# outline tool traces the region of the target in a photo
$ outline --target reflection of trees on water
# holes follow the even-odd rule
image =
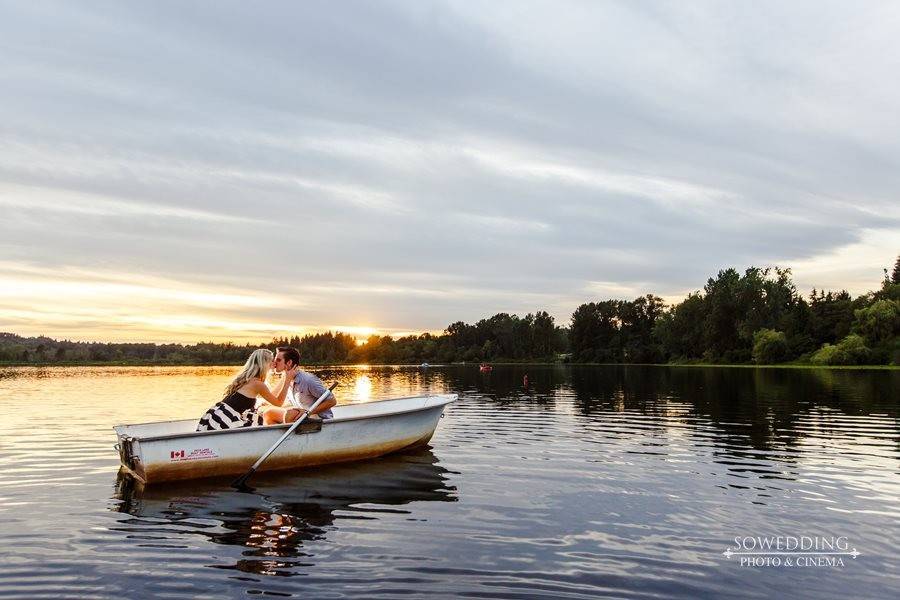
[[[897,418],[900,393],[900,373],[884,371],[781,369],[747,369],[688,367],[666,368],[627,365],[598,367],[572,365],[561,380],[555,371],[551,376],[554,388],[542,392],[551,397],[566,391],[577,413],[587,418],[580,422],[587,436],[599,431],[604,437],[637,440],[640,449],[627,449],[628,453],[666,456],[672,452],[682,452],[680,439],[686,439],[697,451],[710,453],[710,460],[721,465],[729,476],[722,487],[759,489],[761,494],[782,488],[779,480],[794,480],[798,475],[797,461],[804,452],[818,452],[824,439],[864,437],[852,419],[835,419],[833,413],[852,416],[878,414]],[[504,374],[513,388],[519,373],[505,374],[505,369],[495,369],[489,385],[500,391],[506,386],[498,381]],[[882,425],[896,434],[896,425]]]
[[[870,414],[874,412],[897,415],[897,406],[888,392],[900,383],[895,373],[793,369],[683,369],[670,369],[671,387],[675,396],[691,403],[697,415],[706,416],[733,440],[743,439],[745,444],[756,450],[781,450],[790,453],[799,452],[803,440],[813,433],[829,437],[836,433],[832,426],[833,420],[821,418],[821,411],[836,411],[853,416]]]
[[[448,470],[438,465],[438,460],[430,450],[395,455],[376,460],[291,473],[261,473],[254,477],[255,494],[246,494],[231,490],[226,482],[188,482],[145,488],[131,478],[120,473],[116,486],[117,511],[132,515],[135,519],[123,523],[130,534],[138,536],[146,528],[158,528],[160,520],[205,537],[214,543],[245,548],[240,559],[233,564],[213,566],[253,574],[290,576],[298,566],[315,564],[316,557],[302,549],[305,543],[325,538],[345,518],[375,518],[379,512],[407,512],[396,508],[417,501],[456,502],[455,487],[448,485]],[[358,504],[367,504],[366,509],[356,508]],[[219,526],[207,526],[211,520]]]
[[[657,447],[665,444],[667,428],[681,423],[695,445],[712,447],[714,460],[727,466],[733,474],[754,473],[761,478],[781,478],[793,476],[781,467],[760,467],[758,463],[774,460],[788,466],[795,462],[810,436],[829,437],[848,434],[841,424],[828,416],[829,410],[852,416],[878,413],[897,418],[900,393],[900,373],[893,371],[861,371],[847,370],[681,367],[652,367],[636,365],[595,366],[581,365],[561,366],[503,365],[486,377],[473,368],[445,371],[450,389],[490,400],[495,411],[515,409],[527,400],[552,409],[560,395],[573,405],[578,414],[590,418],[585,425],[594,429],[615,413],[635,413],[659,418],[642,420],[639,425],[648,453],[666,453]],[[522,377],[529,374],[529,389],[523,388]]]
[[[793,369],[743,369],[678,367],[668,368],[626,366],[621,367],[573,369],[571,382],[575,392],[575,403],[580,413],[586,415],[618,408],[649,414],[665,414],[668,404],[676,402],[690,409],[686,416],[707,418],[723,432],[753,448],[767,451],[774,446],[795,446],[806,429],[799,423],[808,419],[809,412],[824,408],[850,415],[863,415],[875,412],[895,417],[899,414],[896,399],[900,390],[900,373]]]

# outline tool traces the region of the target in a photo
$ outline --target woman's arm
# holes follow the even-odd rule
[[[274,395],[264,381],[258,381],[257,395],[262,397],[268,402],[276,406],[283,406],[287,393],[297,372],[296,368],[291,370],[285,371],[278,390]]]

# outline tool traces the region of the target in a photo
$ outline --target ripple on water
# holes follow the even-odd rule
[[[762,597],[804,594],[818,598],[887,597],[900,585],[893,563],[900,513],[898,378],[893,372],[856,373],[594,367],[499,367],[485,376],[474,367],[416,368],[331,368],[321,374],[340,381],[343,402],[422,393],[457,392],[462,398],[446,412],[430,449],[367,462],[285,474],[260,474],[255,494],[234,493],[223,481],[191,482],[146,489],[118,475],[112,424],[196,417],[219,395],[233,368],[0,369],[0,400],[7,409],[52,398],[54,409],[68,418],[36,422],[29,428],[8,420],[0,424],[0,539],[7,550],[0,564],[0,595],[27,597],[231,597],[249,595],[325,597],[431,597],[435,596],[592,598],[603,596],[635,598]],[[721,555],[737,535],[776,535],[846,535],[864,555],[843,569],[797,571],[742,569]],[[527,371],[531,386],[521,388]]]

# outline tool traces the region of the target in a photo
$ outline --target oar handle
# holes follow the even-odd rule
[[[331,394],[333,389],[338,386],[338,382],[334,382],[313,404],[304,415],[297,419],[279,439],[260,457],[246,473],[232,483],[232,487],[243,488],[247,480],[255,473],[258,468],[279,446],[284,440],[288,438],[313,410]]]

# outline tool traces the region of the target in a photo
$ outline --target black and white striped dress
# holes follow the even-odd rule
[[[206,431],[262,425],[262,417],[254,409],[256,400],[235,391],[227,397],[217,403],[205,412],[199,421],[196,431]]]

